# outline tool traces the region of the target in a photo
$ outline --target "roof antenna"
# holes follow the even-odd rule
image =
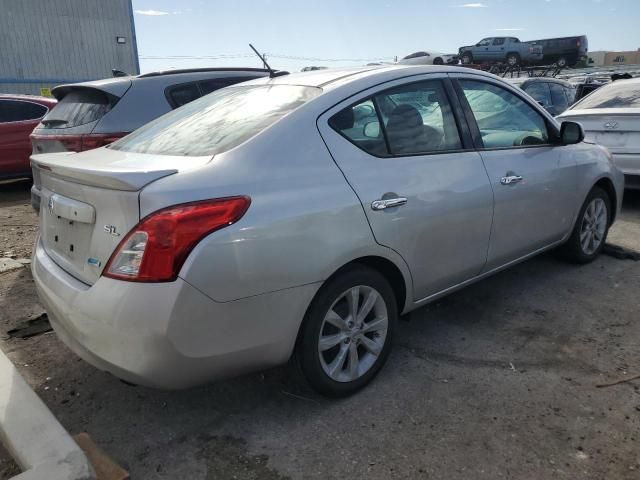
[[[252,44],[249,44],[250,47],[260,59],[263,63],[264,68],[268,70],[269,72],[269,78],[273,78],[277,76],[286,75],[287,73],[288,72],[280,71],[276,71],[271,68],[267,62],[264,56],[260,54]]]

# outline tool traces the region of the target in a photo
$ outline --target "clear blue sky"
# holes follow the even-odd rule
[[[429,49],[446,53],[456,52],[459,46],[474,43],[486,36],[512,35],[524,40],[560,36],[587,34],[590,50],[634,50],[640,48],[640,0],[322,0],[133,0],[134,14],[142,71],[205,66],[261,66],[260,62],[251,56],[238,58],[144,58],[177,56],[208,57],[250,54],[248,43],[253,43],[260,51],[278,55],[349,60],[337,62],[268,57],[274,68],[297,70],[306,65],[336,66],[366,63],[365,59],[381,58],[391,61],[395,55],[402,56],[421,49]]]

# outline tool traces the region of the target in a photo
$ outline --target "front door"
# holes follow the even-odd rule
[[[458,130],[444,81],[432,75],[424,75],[421,80],[399,80],[370,90],[330,110],[319,119],[319,129],[333,157],[360,200],[377,242],[398,252],[408,264],[414,284],[414,299],[419,300],[477,275],[485,265],[492,217],[492,191],[480,156]]]
[[[575,213],[576,167],[575,153],[571,146],[560,146],[555,140],[555,133],[545,116],[522,96],[492,81],[461,75],[458,81],[461,100],[469,113],[471,128],[477,135],[476,140],[494,191],[494,215],[489,252],[486,270],[490,270],[526,255],[560,240],[570,231]]]

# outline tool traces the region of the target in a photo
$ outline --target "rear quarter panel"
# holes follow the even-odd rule
[[[411,290],[410,277],[403,261],[392,251],[375,243],[360,202],[333,161],[315,126],[316,109],[302,107],[295,112],[237,148],[216,156],[208,167],[193,172],[174,175],[155,182],[143,190],[140,199],[142,217],[164,206],[198,200],[237,195],[250,195],[252,203],[245,215],[238,223],[213,233],[200,242],[190,255],[179,275],[215,301],[223,302],[323,281],[343,265],[358,257],[374,255],[390,259],[401,269],[407,283],[407,291]]]

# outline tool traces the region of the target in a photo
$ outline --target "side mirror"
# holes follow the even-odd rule
[[[379,122],[375,121],[373,122],[369,122],[364,125],[363,129],[363,133],[365,137],[370,138],[379,138],[380,134],[380,126]]]
[[[560,135],[561,143],[564,145],[570,145],[579,143],[584,140],[584,131],[581,124],[575,122],[569,121],[565,121],[561,123]]]

